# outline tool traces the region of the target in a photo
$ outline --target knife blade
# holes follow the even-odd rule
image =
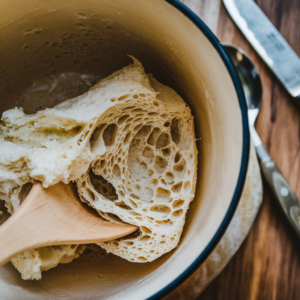
[[[291,96],[300,98],[300,59],[274,26],[253,0],[222,0],[228,12],[236,24],[257,52],[274,73],[284,86]]]

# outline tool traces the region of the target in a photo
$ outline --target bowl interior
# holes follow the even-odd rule
[[[8,296],[12,299],[40,299],[41,295],[57,299],[91,298],[104,299],[111,297],[126,299],[139,299],[149,297],[166,286],[186,270],[207,246],[218,229],[230,205],[236,186],[241,165],[243,139],[241,113],[236,92],[230,76],[220,56],[204,34],[183,14],[164,0],[74,0],[55,1],[49,0],[29,0],[20,2],[15,0],[2,0],[0,4],[0,72],[1,76],[0,95],[0,113],[15,106],[24,107],[25,113],[33,113],[39,109],[52,106],[68,98],[73,97],[84,92],[96,81],[109,75],[132,61],[129,54],[141,61],[148,73],[153,73],[158,80],[176,90],[190,106],[195,118],[195,128],[199,153],[198,176],[196,195],[189,209],[183,235],[179,247],[175,250],[151,263],[142,264],[130,263],[118,257],[99,251],[97,256],[84,255],[70,264],[63,265],[44,273],[41,281],[22,281],[17,271],[9,263],[0,269],[0,296]]]

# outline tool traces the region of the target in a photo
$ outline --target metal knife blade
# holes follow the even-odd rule
[[[262,58],[271,69],[287,90],[293,97],[299,97],[300,101],[300,59],[274,26],[253,0],[222,0],[232,18],[248,40]]]

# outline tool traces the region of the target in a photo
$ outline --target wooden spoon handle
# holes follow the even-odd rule
[[[7,262],[16,255],[24,251],[35,247],[37,242],[36,240],[37,234],[37,229],[43,229],[47,223],[43,221],[43,224],[36,223],[36,220],[39,219],[40,209],[42,205],[43,207],[43,202],[34,201],[36,196],[38,196],[39,192],[40,185],[34,185],[28,196],[21,206],[0,228],[0,243],[1,247],[0,256],[0,266]]]
[[[50,245],[77,244],[83,244],[101,242],[111,240],[128,235],[138,229],[136,226],[115,224],[104,220],[89,210],[78,198],[75,186],[59,183],[48,188],[44,189],[40,183],[35,183],[30,192],[20,207],[0,228],[0,266],[7,262],[14,256],[27,250]]]

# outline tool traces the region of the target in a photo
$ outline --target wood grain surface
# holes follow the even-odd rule
[[[192,276],[168,296],[168,300],[178,298],[182,299],[215,300],[228,299],[257,300],[274,299],[279,300],[300,299],[300,246],[264,181],[264,197],[262,206],[251,230],[248,236],[234,257],[223,271],[207,288],[200,296],[197,292],[197,282]],[[234,44],[246,51],[257,67],[262,78],[263,88],[263,101],[256,128],[263,142],[278,166],[300,199],[300,185],[298,185],[300,174],[300,110],[269,69],[256,53],[230,18],[221,0],[181,0],[204,20],[221,41]],[[256,2],[298,55],[300,57],[300,0],[257,0]]]

